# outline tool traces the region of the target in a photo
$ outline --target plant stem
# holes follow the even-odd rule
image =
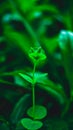
[[[36,64],[34,64],[33,72],[33,76],[32,89],[32,103],[33,107],[32,105],[33,109],[33,118],[34,120],[35,112],[35,80],[34,73],[35,75]]]
[[[33,108],[33,118],[34,120],[35,112],[35,87],[36,86],[32,85],[32,96]]]

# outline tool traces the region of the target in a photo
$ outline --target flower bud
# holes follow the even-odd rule
[[[45,53],[42,49],[41,47],[36,48],[32,48],[32,46],[29,53],[29,57],[32,59],[33,63],[39,64],[40,63],[46,59],[46,57]]]

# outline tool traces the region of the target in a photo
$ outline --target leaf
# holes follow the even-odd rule
[[[0,115],[0,122],[2,122],[8,124],[8,122],[4,117]]]
[[[40,5],[34,6],[36,7],[32,9],[34,10],[31,10],[30,14],[28,15],[30,20],[32,20],[37,16],[36,13],[37,12],[42,12],[47,11],[49,13],[50,12],[52,14],[56,14],[56,16],[59,12],[59,11],[55,6],[51,5],[46,5],[42,4],[44,5]]]
[[[7,15],[3,17],[4,32],[5,36],[8,41],[9,42],[15,44],[13,45],[19,47],[22,51],[29,59],[30,60],[29,56],[28,55],[29,50],[31,46],[37,46],[38,42],[39,43],[36,37],[35,33],[32,29],[28,22],[18,13],[14,13],[13,15]],[[22,31],[19,31],[14,28],[13,28],[12,24],[8,24],[12,21],[17,21],[17,23],[21,23],[22,24],[24,28],[22,28]]]
[[[47,79],[47,77],[48,73],[35,72],[34,77],[34,79],[35,83],[39,83],[40,81],[40,77],[42,81],[46,79]],[[29,73],[24,72],[26,73],[19,73],[20,78],[21,77],[28,82],[32,84],[33,81],[31,80],[33,79],[32,75],[33,77],[32,72],[27,72]]]
[[[58,37],[58,36],[51,38],[47,38],[44,34],[41,39],[41,41],[45,49],[47,50],[49,56],[49,52],[51,54],[53,54],[56,49],[58,46],[58,41],[57,43]]]
[[[20,0],[16,0],[13,2],[16,2],[17,6],[24,12],[28,11],[33,8],[33,7],[35,4],[36,0],[31,0],[28,2],[29,1]]]
[[[61,51],[62,56],[63,66],[65,70],[66,75],[69,82],[70,88],[70,95],[73,100],[73,55],[72,57],[73,51],[73,33],[68,31],[63,31],[63,29],[60,33],[59,40],[59,44]]]
[[[5,76],[14,76],[19,75],[17,74],[23,71],[24,70],[17,70],[15,71],[5,72],[1,72],[0,75],[0,77]]]
[[[40,88],[45,90],[46,91],[55,98],[56,98],[57,101],[61,104],[63,104],[67,102],[67,98],[65,93],[61,85],[60,84],[56,84],[52,81],[50,79],[49,80],[47,76],[48,74],[47,73],[35,72],[34,76],[35,78],[35,84],[36,82],[39,88],[40,86]],[[26,72],[25,70],[23,74],[22,72],[24,71],[13,71],[15,72],[5,73],[0,75],[15,75],[13,76],[18,75],[22,78],[22,79],[27,81],[28,83],[32,83],[32,72]]]
[[[60,84],[56,84],[52,81],[48,79],[44,79],[46,80],[40,80],[38,84],[38,88],[39,87],[44,90],[48,92],[46,93],[48,93],[52,96],[62,105],[62,104],[66,103],[67,99],[66,95],[61,85]]]
[[[5,99],[12,104],[14,104],[17,100],[17,98],[21,96],[20,92],[16,92],[16,88],[13,84],[12,87],[10,84],[6,84],[2,83],[4,84],[0,83],[1,87],[0,88],[0,98],[4,98]],[[10,88],[9,89],[9,87],[10,87]]]
[[[28,76],[30,75],[19,73],[19,77],[20,75],[23,79],[32,84],[32,77]]]
[[[16,123],[20,120],[24,113],[27,107],[28,105],[29,107],[29,101],[28,103],[30,95],[28,94],[27,94],[23,96],[16,104],[10,117],[12,123]]]
[[[42,82],[44,80],[49,78],[47,77],[48,75],[48,73],[35,72],[34,77],[35,82],[38,83],[40,82],[40,78]]]
[[[64,119],[56,118],[57,117],[46,120],[45,125],[46,127],[47,125],[47,129],[50,130],[69,130],[69,128],[68,124],[69,126],[68,122],[64,121]]]
[[[43,119],[47,114],[47,110],[44,106],[36,105],[35,108],[34,117],[33,116],[33,107],[30,107],[27,112],[27,114],[31,117],[32,117],[35,119]]]
[[[48,77],[47,77],[48,74],[46,73],[35,72],[34,77],[35,80],[34,79],[35,82],[38,85],[38,87],[40,87],[41,89],[43,89],[48,92],[49,94],[52,95],[53,97],[56,98],[57,101],[59,101],[60,104],[63,104],[67,102],[67,98],[65,93],[62,87],[60,84],[56,84],[54,82],[48,79]],[[29,75],[29,77],[32,77],[32,73],[30,72],[29,73],[26,73],[26,75]],[[27,76],[24,76],[27,77],[26,80],[30,81],[31,84],[31,80]],[[25,75],[25,74],[24,75]],[[28,79],[29,79],[29,80]],[[41,80],[40,80],[41,79]]]
[[[0,130],[10,130],[10,129],[7,124],[3,123],[1,124],[0,125]]]
[[[40,121],[36,121],[32,120],[29,118],[23,118],[22,120],[21,118],[21,123],[23,126],[25,128],[29,130],[36,130],[42,127],[43,125],[44,124]]]

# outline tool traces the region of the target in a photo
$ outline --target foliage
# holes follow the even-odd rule
[[[73,31],[73,9],[72,4],[73,6],[73,1],[63,0],[65,1],[59,0],[59,2],[55,0],[31,0],[27,1],[23,0],[1,0],[0,7],[0,18],[1,16],[0,24],[0,130],[23,130],[28,129],[37,130],[37,129],[44,130],[42,129],[49,130],[61,130],[65,129],[66,130],[73,129]]]

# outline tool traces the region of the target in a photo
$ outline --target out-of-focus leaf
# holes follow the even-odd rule
[[[4,3],[0,3],[0,14],[4,14],[2,13],[5,12],[9,7],[9,10],[11,6],[10,5],[8,1],[1,1]]]
[[[12,89],[10,85],[10,88],[6,86],[5,87],[1,86],[0,89],[0,98],[4,98],[10,102],[10,103],[14,104],[15,102],[13,101],[16,101],[18,97],[22,96],[21,95],[20,93],[12,90],[13,86]],[[6,85],[6,84],[5,83],[5,85]],[[7,85],[8,85],[8,84],[7,83]]]
[[[20,10],[24,13],[28,11],[30,11],[30,9],[31,9],[35,6],[36,0],[30,0],[29,2],[24,0],[15,0],[14,2]]]
[[[41,39],[42,44],[44,47],[46,51],[47,49],[47,52],[52,54],[56,49],[58,46],[58,37],[57,36],[53,38],[46,38],[46,36],[43,36]]]
[[[31,47],[34,46],[32,47],[39,46],[39,43],[36,37],[35,33],[31,27],[26,20],[22,17],[21,16],[19,13],[14,13],[16,14],[10,15],[10,14],[3,17],[3,23],[4,27],[3,25],[4,30],[4,34],[8,42],[10,42],[10,44],[14,44],[14,46],[18,46],[16,47],[20,48],[21,51],[26,55],[29,60],[30,60],[29,55],[28,57],[28,53]],[[11,21],[17,22],[15,23],[20,22],[23,24],[24,28],[24,30],[22,27],[22,33],[15,30],[10,23],[13,22]],[[20,27],[19,24],[18,27]]]
[[[10,29],[7,33],[7,29],[6,31],[7,35],[6,33],[7,36],[5,36],[9,38],[7,39],[12,43],[13,41],[14,45],[16,44],[21,50],[22,51],[24,52],[27,57],[28,55],[28,54],[30,47],[31,47],[30,42],[28,39],[28,37],[17,32],[15,32],[11,30]],[[31,40],[31,42],[32,42],[32,41]],[[25,47],[25,45],[26,45],[26,46]]]
[[[61,85],[53,83],[52,81],[48,79],[49,80],[42,80],[44,81],[41,80],[39,81],[38,86],[39,87],[42,89],[44,89],[46,91],[55,98],[56,98],[57,102],[58,100],[60,104],[62,104],[66,103],[67,99],[66,95]]]
[[[24,76],[25,75],[25,77],[29,77],[26,75],[26,72],[23,70],[18,70],[16,71],[6,72],[0,73],[0,83],[5,85],[9,85],[10,87],[9,86],[10,89],[15,88],[15,89],[19,87],[20,89],[20,87],[25,89],[26,91],[28,89],[29,91],[29,82],[26,81],[28,80],[23,80],[23,77],[18,75],[20,72],[23,76],[23,72],[25,72]],[[6,76],[13,76],[14,80],[14,82],[10,82],[10,81],[3,80],[4,77],[8,77]],[[6,86],[6,88],[7,88],[7,87]]]
[[[36,7],[32,9],[34,10],[31,10],[30,14],[29,12],[29,16],[28,20],[29,18],[32,19],[36,16],[37,16],[38,13],[35,12],[41,12],[41,13],[45,12],[53,14],[59,14],[59,10],[57,10],[57,8],[55,6],[51,5],[37,5],[39,6],[34,6]],[[27,17],[28,17],[28,16],[27,15]]]
[[[15,78],[15,83],[12,83],[12,82],[6,81],[6,80],[0,79],[0,84],[3,84],[3,85],[9,85],[10,87],[8,87],[9,88],[12,89],[13,88],[19,87],[20,88],[21,87],[21,88],[29,89],[29,87],[27,87],[30,84],[27,83],[20,78],[16,76],[16,77],[14,77]],[[18,80],[20,80],[18,81]],[[20,83],[19,82],[20,81]],[[7,87],[6,87],[7,88]]]
[[[25,70],[14,70],[16,71],[5,72],[1,72],[0,74],[0,78],[4,76],[15,76],[19,74],[17,73],[20,73],[24,71]]]
[[[73,33],[68,31],[61,31],[59,39],[59,45],[61,49],[62,57],[63,64],[66,74],[67,77],[69,82],[70,88],[70,95],[73,100],[73,55],[72,57],[73,51]]]
[[[0,130],[10,130],[10,129],[7,124],[3,123],[0,125]]]
[[[0,116],[0,122],[7,123],[8,125],[8,121],[2,116]]]
[[[14,124],[15,124],[21,119],[24,114],[26,109],[29,105],[29,101],[30,95],[28,94],[26,94],[21,98],[20,99],[16,104],[10,117],[11,122]]]
[[[0,79],[0,83],[11,85],[13,85],[13,84],[7,81]]]
[[[39,37],[41,42],[41,46],[44,46],[42,47],[47,49],[44,49],[51,53],[53,53],[57,47],[58,45],[57,38],[58,40],[58,33],[60,29],[61,23],[62,22],[58,20],[62,18],[59,17],[59,12],[56,7],[52,5],[53,6],[49,5],[50,6],[46,5],[40,5],[36,7],[30,12],[31,13],[27,16],[28,18],[31,22],[32,26],[35,26],[32,28],[36,28],[36,32]],[[57,22],[55,21],[54,23],[54,19],[58,21]],[[56,15],[56,17],[53,16]],[[53,37],[50,36],[53,35]],[[59,22],[59,26],[58,24]],[[46,36],[47,34],[47,38]]]
[[[68,123],[65,121],[58,118],[57,119],[55,118],[51,118],[53,119],[49,119],[45,122],[45,126],[47,126],[47,129],[50,130],[69,130]]]
[[[4,117],[0,116],[0,130],[9,130],[9,123]]]
[[[24,130],[24,128],[21,123],[20,121],[19,121],[16,126],[16,129],[14,130]]]

